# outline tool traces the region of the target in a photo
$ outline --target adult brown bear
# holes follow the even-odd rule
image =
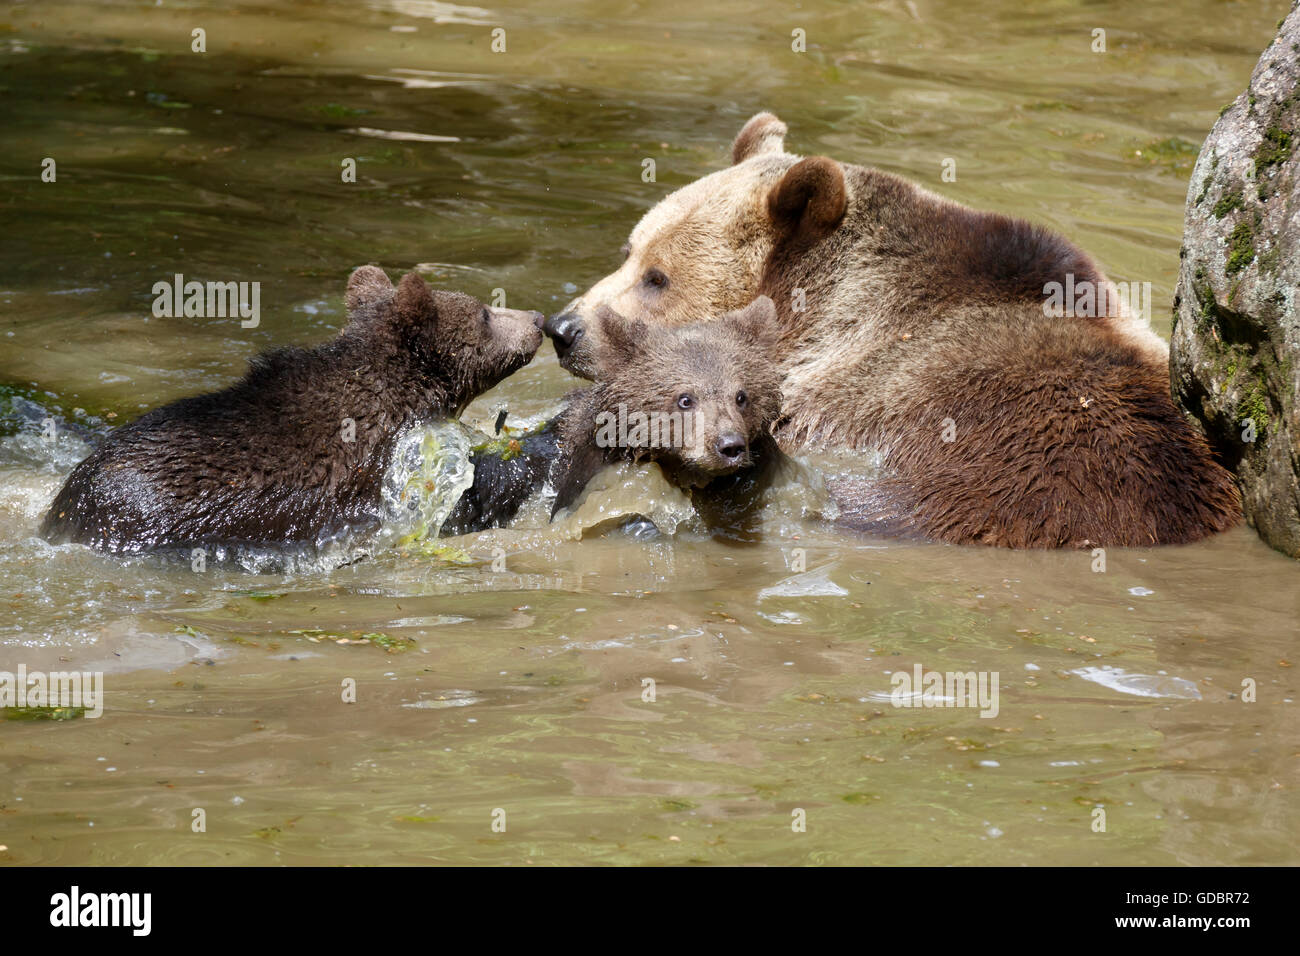
[[[624,249],[625,262],[545,324],[564,367],[583,377],[594,376],[605,344],[594,316],[601,307],[646,324],[681,325],[743,307],[761,293],[777,304],[779,333],[772,357],[783,373],[783,404],[775,434],[787,450],[816,446],[881,453],[881,476],[832,486],[848,524],[948,541],[1018,547],[1144,546],[1192,541],[1234,525],[1241,515],[1237,487],[1169,397],[1167,347],[1139,317],[1129,315],[1098,266],[1061,236],[1017,219],[968,209],[889,174],[823,157],[801,158],[784,151],[785,124],[764,112],[746,123],[732,145],[732,165],[668,195],[642,218]],[[1089,290],[1066,302],[1058,290]]]

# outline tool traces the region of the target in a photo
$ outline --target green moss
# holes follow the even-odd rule
[[[1261,439],[1267,436],[1271,425],[1271,420],[1266,395],[1265,386],[1261,380],[1253,383],[1251,388],[1237,405],[1236,418],[1239,425],[1249,419],[1253,420],[1257,438]]]
[[[544,422],[530,428],[524,429],[505,426],[497,436],[485,436],[485,440],[471,447],[471,451],[478,456],[497,456],[503,461],[509,461],[522,452],[524,440],[532,437],[545,430],[548,424]]]
[[[1280,267],[1281,261],[1281,247],[1280,243],[1275,242],[1271,248],[1260,254],[1258,259],[1260,271],[1276,275]]]
[[[24,707],[8,707],[0,708],[0,712],[5,720],[16,721],[53,720],[58,721],[74,719],[85,715],[85,707],[33,706]]]
[[[440,543],[436,540],[430,540],[422,536],[423,532],[406,536],[399,540],[399,546],[409,552],[414,552],[426,557],[432,558],[447,564],[463,566],[469,566],[476,563],[475,559],[467,552],[452,545]]]
[[[1243,221],[1235,227],[1228,240],[1229,253],[1224,272],[1228,275],[1235,275],[1251,264],[1256,256],[1254,245],[1254,230],[1251,223]]]
[[[388,653],[404,651],[413,647],[415,643],[412,638],[394,637],[381,632],[369,632],[362,635],[362,639],[381,647]]]
[[[1278,394],[1291,380],[1289,363],[1278,361],[1268,345],[1256,343],[1251,335],[1242,332],[1239,326],[1250,318],[1233,312],[1216,301],[1208,284],[1193,284],[1193,291],[1202,306],[1197,324],[1199,339],[1211,368],[1211,380],[1215,383],[1214,392],[1226,398],[1203,406],[1203,420],[1210,430],[1244,447],[1244,454],[1252,454],[1252,446],[1241,441],[1247,419],[1253,421],[1256,441],[1261,441],[1275,429],[1270,409],[1274,406],[1269,396]]]
[[[1204,335],[1205,331],[1215,323],[1215,300],[1213,292],[1209,285],[1203,279],[1203,269],[1198,269],[1198,281],[1193,283],[1193,291],[1200,305],[1199,313],[1197,317],[1196,326],[1198,334]]]
[[[1261,145],[1255,154],[1254,170],[1257,178],[1271,167],[1284,162],[1290,155],[1292,148],[1292,134],[1279,126],[1273,125],[1266,130]]]
[[[471,451],[476,455],[482,456],[497,457],[504,462],[509,461],[522,452],[522,446],[519,440],[506,434],[489,439],[472,447]]]
[[[1212,209],[1215,219],[1221,219],[1234,210],[1243,209],[1243,193],[1240,188],[1236,188],[1222,196]]]

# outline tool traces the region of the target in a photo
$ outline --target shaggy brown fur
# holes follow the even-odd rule
[[[889,526],[948,541],[1035,547],[1160,544],[1193,541],[1239,521],[1239,497],[1230,477],[1183,420],[1169,396],[1166,347],[1142,319],[1128,315],[1116,296],[1091,313],[1049,318],[1043,312],[1047,282],[1112,288],[1092,259],[1052,231],[1004,216],[970,210],[889,174],[820,157],[800,158],[784,152],[785,125],[770,114],[758,114],[736,136],[732,166],[676,191],[650,211],[632,232],[624,264],[546,323],[565,368],[590,378],[603,360],[605,332],[591,319],[602,306],[648,325],[675,326],[768,294],[777,306],[779,333],[771,356],[784,371],[778,438],[785,449],[816,445],[884,453],[887,470],[879,486],[840,486],[839,502],[858,522],[874,525],[888,511]],[[957,442],[939,441],[945,418],[959,423]]]
[[[1238,506],[1235,485],[1206,478],[1218,474],[1208,446],[1170,401],[1167,382],[1127,344],[1110,334],[1030,313],[1020,325],[999,326],[965,354],[953,353],[954,365],[921,370],[917,402],[885,411],[875,426],[885,449],[883,481],[830,483],[846,524],[866,530],[912,534],[945,541],[1015,547],[1143,546],[1184,543],[1233,524]]]
[[[769,299],[761,297],[744,310],[727,314],[714,321],[671,329],[630,322],[605,309],[598,316],[607,337],[604,371],[595,385],[574,395],[559,420],[560,457],[556,468],[554,513],[574,502],[595,472],[618,460],[657,461],[670,481],[691,493],[701,511],[718,517],[730,510],[720,502],[746,483],[734,478],[765,471],[778,454],[768,430],[780,410],[779,371],[768,357],[775,332],[775,308]],[[668,422],[689,423],[689,430],[671,433],[692,441],[648,448],[644,439],[627,444],[610,443],[609,419],[635,423],[638,413],[658,427]]]
[[[46,515],[41,533],[54,542],[75,541],[113,552],[134,552],[169,547],[318,543],[343,530],[368,528],[378,524],[381,484],[397,434],[418,419],[458,414],[471,400],[529,361],[540,343],[540,314],[488,308],[465,294],[430,290],[418,274],[408,274],[395,289],[381,269],[369,265],[353,272],[347,287],[348,324],[336,340],[312,349],[280,348],[255,358],[246,377],[223,391],[184,399],[152,411],[111,433],[94,453],[75,468]],[[355,422],[355,440],[345,441],[344,418]]]

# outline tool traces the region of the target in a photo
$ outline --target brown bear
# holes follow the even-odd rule
[[[551,478],[556,491],[552,515],[572,504],[598,470],[618,460],[657,462],[670,482],[688,493],[708,526],[719,529],[744,523],[780,455],[769,429],[780,410],[780,372],[768,356],[775,345],[776,313],[772,300],[761,296],[749,306],[707,322],[670,328],[626,320],[605,307],[596,316],[605,342],[596,384],[571,396],[557,421],[558,453]]]
[[[346,287],[347,324],[335,340],[314,348],[282,347],[254,358],[245,377],[223,391],[186,398],[154,410],[109,434],[100,447],[74,469],[45,517],[41,533],[53,542],[78,542],[118,554],[177,547],[320,544],[341,533],[371,529],[379,524],[382,483],[398,433],[420,420],[459,414],[472,399],[530,361],[542,341],[540,313],[488,308],[466,294],[431,290],[420,276],[408,273],[395,289],[382,269],[367,265],[353,272]]]
[[[602,305],[631,320],[670,327],[742,307],[760,293],[775,300],[780,326],[772,358],[783,370],[783,403],[776,434],[784,449],[816,446],[881,454],[881,481],[842,483],[835,490],[847,522],[949,541],[1019,547],[1137,546],[1189,542],[1234,525],[1240,518],[1238,489],[1170,399],[1166,346],[1140,317],[1132,316],[1094,261],[1062,237],[1038,225],[961,206],[893,175],[821,156],[801,158],[784,151],[785,124],[763,112],[745,124],[732,145],[732,165],[670,194],[641,218],[623,249],[624,263],[546,323],[564,368],[592,378],[608,343],[594,317]],[[1088,292],[1062,302],[1061,289]]]
[[[440,527],[439,535],[455,536],[508,525],[523,504],[549,480],[558,455],[558,420],[554,419],[520,433],[511,431],[502,437],[498,428],[497,438],[486,441],[472,452],[473,479],[470,487],[466,488]]]

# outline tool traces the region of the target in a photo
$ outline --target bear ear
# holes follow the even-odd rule
[[[597,309],[596,318],[607,347],[604,351],[607,365],[616,366],[625,363],[637,354],[648,333],[648,328],[645,323],[639,320],[627,320],[607,305],[602,305]]]
[[[768,195],[769,212],[775,223],[785,231],[799,230],[813,236],[825,234],[838,226],[847,211],[847,194],[843,170],[839,163],[827,157],[818,156],[803,159],[790,168]]]
[[[769,153],[784,153],[784,138],[788,130],[785,124],[770,112],[760,112],[750,119],[735,138],[732,145],[732,154],[733,164],[738,164],[754,156]]]
[[[414,271],[405,275],[398,284],[395,296],[396,308],[401,322],[413,325],[421,325],[437,314],[432,292],[423,278]]]
[[[725,314],[721,319],[733,329],[738,339],[747,345],[755,345],[760,352],[767,353],[775,349],[779,332],[778,318],[774,302],[767,296],[759,296],[745,308]]]
[[[371,317],[381,308],[394,298],[394,287],[383,270],[373,264],[357,268],[351,275],[347,283],[345,295],[345,305],[350,321],[363,320]]]

